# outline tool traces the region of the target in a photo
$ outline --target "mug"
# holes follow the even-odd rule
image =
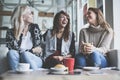
[[[29,71],[30,67],[30,64],[28,63],[19,63],[17,69],[19,71]]]
[[[73,58],[66,58],[63,60],[63,64],[67,67],[68,67],[69,72],[73,71],[74,69],[75,59]]]

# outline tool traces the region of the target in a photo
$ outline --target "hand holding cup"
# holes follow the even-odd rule
[[[93,43],[84,43],[82,40],[83,49],[83,53],[88,54],[92,53],[94,49]]]

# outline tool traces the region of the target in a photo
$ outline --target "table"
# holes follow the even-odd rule
[[[70,76],[69,74],[63,75],[56,75],[48,74],[48,71],[50,70],[37,70],[35,71],[31,71],[24,73],[18,73],[14,71],[10,71],[6,72],[1,75],[0,76],[0,80],[120,80],[120,71],[110,70],[99,70],[104,73],[101,74],[88,74],[91,73],[90,71],[78,70],[81,71],[81,74],[75,75],[71,74]]]

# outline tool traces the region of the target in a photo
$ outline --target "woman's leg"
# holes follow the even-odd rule
[[[9,50],[7,54],[7,57],[10,69],[12,70],[16,70],[17,67],[20,60],[19,55],[19,53],[15,50]]]
[[[78,68],[76,67],[81,67],[81,68],[85,66],[86,66],[86,61],[85,54],[84,56],[81,52],[79,55],[78,53],[75,57],[75,67]]]
[[[101,53],[97,51],[93,51],[95,52],[91,53],[91,55],[90,55],[92,59],[94,66],[100,66],[101,68],[106,67],[107,67],[108,64],[106,59],[104,55]]]
[[[41,58],[35,55],[30,52],[23,52],[25,53],[21,53],[21,62],[28,63],[30,63],[30,68],[35,70],[39,68],[41,68],[43,63]]]

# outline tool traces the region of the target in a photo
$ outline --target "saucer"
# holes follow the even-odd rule
[[[53,74],[68,74],[68,68],[67,67],[65,68],[56,68],[52,67],[51,69],[50,67],[50,73]]]
[[[29,72],[34,71],[32,69],[26,70],[20,70],[16,69],[16,72],[21,73]]]
[[[62,74],[68,74],[68,71],[60,72],[54,71],[49,73],[59,75]]]
[[[90,71],[95,70],[99,70],[99,67],[83,67],[83,70]]]
[[[68,72],[68,68],[67,67],[65,68],[55,68],[53,67],[49,69],[51,70],[49,71],[54,72]]]

